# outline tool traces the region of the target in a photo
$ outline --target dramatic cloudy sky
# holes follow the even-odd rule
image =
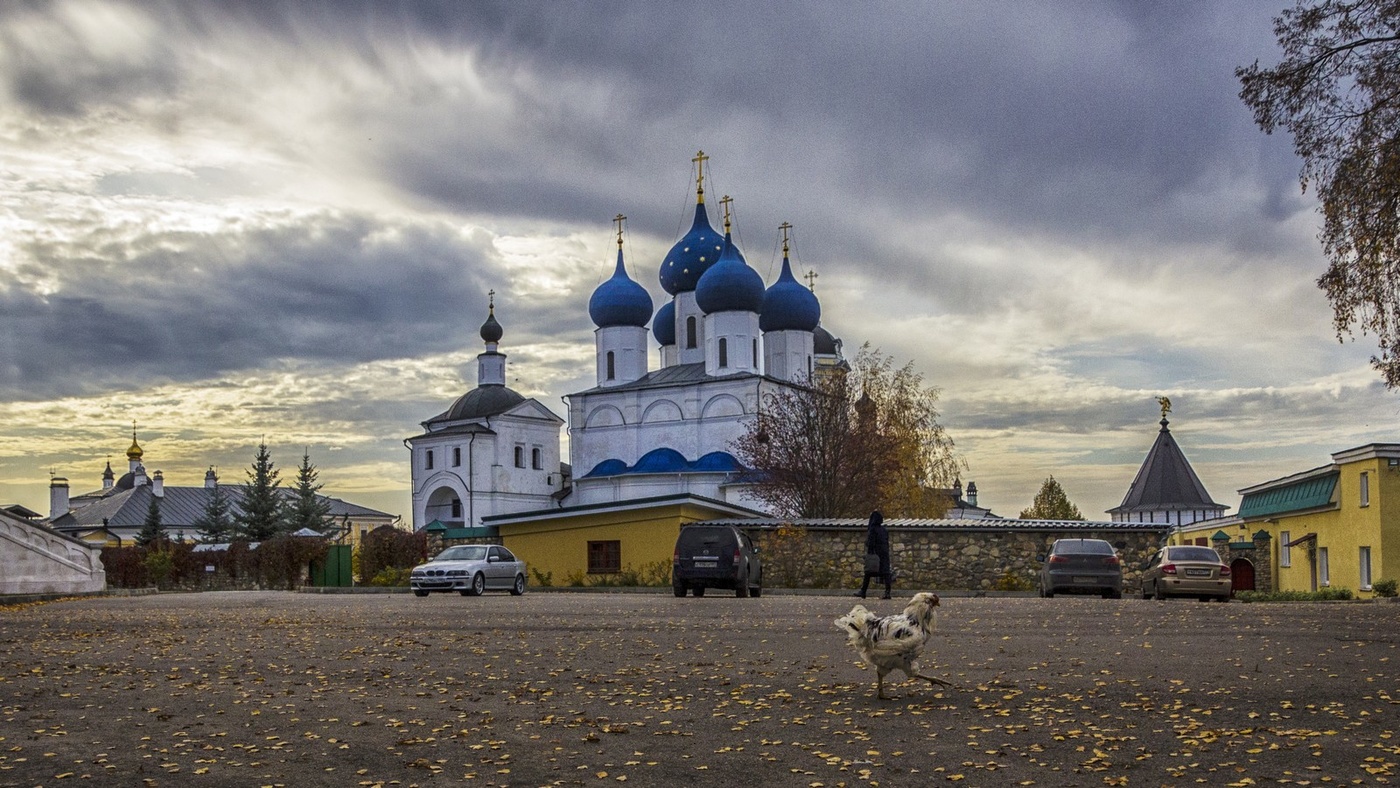
[[[686,226],[693,201],[692,156],[702,147],[711,157],[710,196],[733,195],[738,241],[766,282],[776,277],[778,224],[794,223],[797,265],[817,272],[824,324],[852,349],[868,341],[941,387],[945,422],[988,506],[1013,517],[1052,473],[1089,517],[1118,504],[1157,432],[1156,395],[1174,400],[1173,431],[1217,501],[1235,507],[1237,488],[1325,463],[1333,451],[1394,436],[1397,402],[1369,368],[1370,338],[1338,343],[1316,278],[1323,270],[1313,196],[1301,194],[1289,139],[1260,134],[1236,96],[1235,66],[1277,58],[1270,22],[1285,2],[668,3],[70,2],[0,4],[0,498],[45,512],[51,471],[93,490],[108,458],[120,469],[134,419],[151,469],[162,469],[169,484],[199,484],[209,464],[238,482],[264,436],[288,477],[306,447],[330,493],[399,514],[409,512],[406,438],[474,383],[479,329],[494,288],[512,386],[563,413],[560,396],[592,385],[592,338],[586,299],[612,271],[614,214],[627,214],[629,270],[661,302],[658,262]]]

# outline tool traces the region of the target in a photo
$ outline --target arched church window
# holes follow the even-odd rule
[[[755,337],[752,341],[752,352],[751,356],[752,366],[756,371],[758,368],[758,341]]]
[[[606,355],[606,379],[611,380],[615,379],[615,357],[613,351],[608,351]]]
[[[720,338],[718,344],[718,366],[721,368],[725,368],[728,366],[727,361],[727,339],[723,338]]]
[[[538,470],[542,470],[542,453],[540,448],[532,448],[531,457],[531,464],[533,469]]]
[[[514,465],[518,468],[525,468],[524,451],[524,447],[518,445],[514,447]]]
[[[686,324],[686,347],[693,350],[697,345],[697,329],[696,318],[693,316],[688,316]]]
[[[434,454],[433,450],[427,450],[425,453],[425,469],[430,470],[434,468]]]
[[[455,468],[461,465],[461,451],[460,447],[453,447],[453,458],[452,463]]]

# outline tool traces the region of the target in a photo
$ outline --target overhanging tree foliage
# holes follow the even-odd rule
[[[1380,353],[1371,360],[1390,388],[1400,386],[1400,4],[1391,0],[1328,0],[1299,3],[1275,19],[1274,31],[1285,56],[1274,68],[1262,68],[1258,62],[1235,71],[1242,84],[1241,99],[1253,110],[1256,122],[1268,134],[1281,127],[1292,133],[1295,151],[1304,160],[1300,179],[1304,188],[1313,185],[1320,201],[1324,223],[1319,237],[1330,266],[1318,281],[1333,306],[1335,327],[1339,340],[1356,329],[1376,335]]]
[[[890,359],[867,345],[862,347],[849,372],[823,373],[808,385],[781,388],[763,395],[758,416],[733,446],[738,459],[753,471],[755,495],[777,512],[791,517],[862,517],[878,507],[889,517],[941,517],[949,503],[946,491],[960,467],[952,444],[938,420],[937,388],[926,387],[911,363],[895,370]]]
[[[247,481],[241,486],[242,498],[240,505],[241,511],[237,519],[239,534],[250,541],[260,541],[268,539],[285,530],[286,522],[283,509],[284,505],[280,491],[279,473],[275,468],[267,446],[264,441],[259,446],[253,463],[247,473]]]
[[[1080,511],[1068,498],[1061,485],[1052,475],[1046,479],[1033,501],[1032,506],[1020,512],[1019,519],[1076,520],[1085,520]]]

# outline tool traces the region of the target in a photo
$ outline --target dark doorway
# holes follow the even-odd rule
[[[1244,558],[1236,558],[1231,564],[1232,590],[1236,592],[1243,591],[1255,591],[1255,574],[1252,562]]]

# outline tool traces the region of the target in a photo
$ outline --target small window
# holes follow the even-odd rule
[[[502,546],[503,547],[497,547],[501,561],[517,561],[516,557],[506,548]]]
[[[588,573],[593,574],[614,574],[621,571],[621,557],[620,541],[614,540],[612,541],[588,541],[587,549]]]
[[[687,349],[694,349],[697,345],[697,329],[696,318],[693,316],[688,316],[686,323],[686,345]]]
[[[721,337],[718,342],[718,366],[725,369],[728,365],[727,358],[727,339]]]
[[[1318,572],[1319,584],[1325,587],[1330,586],[1330,573],[1328,548],[1320,546],[1317,550]]]
[[[462,509],[461,500],[454,498],[451,503],[451,517],[454,519],[462,519]]]
[[[461,464],[461,451],[460,447],[453,447],[453,454],[452,465],[455,467],[459,467]]]
[[[759,367],[758,360],[759,356],[758,345],[758,341],[756,338],[752,340],[752,353],[751,357],[752,361],[752,366],[755,370]]]
[[[425,453],[425,469],[430,470],[434,468],[434,454],[433,450],[427,450]]]
[[[1371,548],[1367,546],[1359,547],[1359,585],[1362,590],[1371,590],[1372,586],[1371,567]]]
[[[1280,547],[1280,552],[1279,563],[1281,567],[1291,567],[1291,547],[1288,546],[1291,540],[1291,532],[1286,530],[1282,530],[1279,535]]]
[[[615,356],[613,351],[608,351],[606,355],[606,379],[611,380],[615,379]]]
[[[517,445],[514,449],[514,465],[518,468],[525,468],[524,447]]]
[[[1359,501],[1361,507],[1368,507],[1370,502],[1369,489],[1369,472],[1361,472],[1359,479]]]
[[[542,452],[540,448],[532,448],[531,455],[531,465],[534,470],[542,470]]]

